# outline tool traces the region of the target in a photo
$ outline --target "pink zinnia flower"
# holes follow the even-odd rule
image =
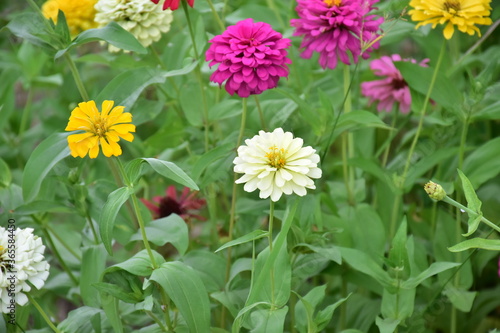
[[[165,0],[163,4],[163,10],[165,10],[168,8],[172,10],[173,11],[178,9],[180,1],[183,1],[181,0]],[[194,6],[194,0],[186,0],[191,8],[192,7]],[[158,4],[160,0],[150,0],[156,4]]]
[[[350,53],[355,64],[357,63],[360,55],[365,59],[369,58],[371,50],[379,47],[379,41],[368,47],[379,35],[380,25],[383,21],[382,17],[368,14],[378,0],[297,0],[298,4],[296,10],[300,18],[291,20],[291,25],[295,27],[294,36],[305,36],[300,47],[306,49],[300,54],[304,58],[310,58],[315,50],[320,53],[319,64],[324,68],[334,69],[337,65],[339,58],[344,64],[350,65]]]
[[[210,80],[221,85],[225,82],[225,89],[231,96],[235,93],[242,98],[254,94],[259,94],[268,89],[274,88],[278,85],[279,77],[288,77],[288,66],[292,62],[287,56],[286,48],[290,46],[291,40],[282,38],[281,34],[273,30],[269,24],[262,22],[255,22],[250,18],[242,21],[233,26],[229,26],[223,34],[216,36],[208,42],[212,43],[206,53],[206,60],[210,62],[209,66],[220,64],[215,72],[211,75]]]
[[[418,63],[413,59],[402,59],[400,55],[396,54],[389,56],[383,56],[379,59],[371,61],[370,67],[374,72],[374,74],[385,78],[376,81],[364,82],[361,85],[362,94],[370,99],[370,103],[379,100],[377,110],[389,112],[391,111],[395,102],[399,102],[399,108],[402,113],[409,113],[411,105],[411,97],[410,90],[400,71],[397,69],[393,62],[402,61],[410,61],[413,63]],[[427,67],[429,59],[425,59],[418,64],[423,67]]]
[[[152,202],[145,199],[140,199],[152,213],[154,219],[166,217],[174,213],[180,216],[185,220],[189,220],[191,218],[195,218],[199,220],[207,220],[202,216],[195,214],[196,211],[202,209],[206,203],[204,199],[196,199],[195,197],[198,192],[189,193],[190,189],[185,186],[179,198],[175,186],[169,186],[166,191],[164,196],[159,196],[153,197]]]

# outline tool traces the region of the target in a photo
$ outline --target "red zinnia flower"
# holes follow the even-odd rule
[[[181,0],[165,0],[165,1],[163,4],[163,10],[165,10],[168,8],[172,10],[173,11],[178,9],[179,5],[179,4]],[[194,6],[194,0],[186,0],[191,8],[192,7]],[[150,0],[156,4],[158,4],[160,0]]]
[[[140,199],[152,213],[154,219],[166,217],[174,213],[180,216],[185,220],[192,218],[195,218],[199,220],[206,220],[205,217],[198,215],[193,212],[202,209],[206,203],[204,199],[196,199],[195,197],[198,192],[189,193],[190,189],[185,186],[179,198],[175,186],[169,186],[166,191],[165,196],[159,196],[153,197],[152,202],[145,199]]]

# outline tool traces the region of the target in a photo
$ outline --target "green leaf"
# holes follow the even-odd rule
[[[158,246],[162,246],[170,242],[179,252],[180,256],[184,255],[187,250],[189,241],[188,229],[185,221],[181,217],[176,214],[172,214],[167,217],[155,220],[146,225],[145,230],[148,241]],[[131,241],[142,240],[141,232],[139,231],[130,238]]]
[[[314,322],[314,311],[316,306],[324,299],[325,293],[326,285],[313,288],[306,296],[302,297],[298,294],[296,294],[299,300],[295,307],[295,325],[300,333],[313,332],[317,332],[317,326]]]
[[[432,276],[460,265],[460,263],[444,262],[433,262],[427,269],[422,272],[417,276],[409,279],[401,283],[401,288],[410,289],[416,288],[422,282]]]
[[[468,177],[474,188],[477,188],[487,181],[500,173],[500,160],[498,157],[500,154],[500,137],[498,137],[490,140],[481,146],[476,148],[465,158],[462,169],[463,171]]]
[[[60,331],[69,333],[76,332],[91,332],[93,331],[91,323],[92,318],[97,315],[104,315],[104,312],[100,309],[90,307],[86,306],[82,306],[70,312],[65,320],[60,323],[57,327]]]
[[[376,319],[376,324],[380,331],[380,333],[392,333],[394,332],[401,321],[402,320],[397,320],[392,318],[380,319],[382,318],[378,317]]]
[[[116,217],[120,208],[128,199],[132,192],[130,188],[126,187],[122,187],[109,194],[108,198],[102,210],[99,220],[99,227],[101,238],[106,249],[111,256],[113,252],[112,249],[111,244],[113,237],[113,229],[115,222]]]
[[[283,332],[284,328],[284,324],[286,315],[288,311],[288,307],[284,306],[283,308],[275,309],[258,309],[252,312],[250,316],[250,320],[252,324],[252,329],[249,331],[252,333],[260,333],[279,332]]]
[[[67,206],[62,205],[61,203],[42,200],[37,200],[15,208],[15,213],[21,215],[29,215],[38,213],[43,212],[55,212],[74,213],[74,209]]]
[[[216,121],[233,117],[238,115],[242,113],[242,103],[240,99],[237,100],[233,99],[226,99],[214,105],[210,108],[208,112],[210,121]]]
[[[61,40],[64,44],[68,44],[71,42],[71,38],[70,33],[65,15],[63,11],[59,9],[58,14],[57,23],[55,27],[55,32],[60,36]]]
[[[214,162],[223,158],[229,155],[234,147],[234,144],[223,144],[203,154],[193,167],[192,174],[193,178],[197,181],[201,178],[200,177],[206,168],[210,166]]]
[[[108,283],[100,282],[95,284],[94,282],[93,287],[100,292],[108,294],[126,303],[134,304],[142,301],[142,297],[139,296],[133,293],[127,292],[121,287],[114,284]]]
[[[459,310],[467,313],[471,311],[474,301],[475,297],[477,296],[477,292],[471,292],[464,290],[455,288],[452,286],[448,285],[444,293],[449,299],[453,305]]]
[[[340,251],[337,247],[333,246],[323,246],[325,247],[310,245],[312,244],[303,243],[299,243],[295,246],[298,247],[300,246],[309,248],[309,249],[318,254],[326,259],[333,261],[340,265],[342,264],[342,259]]]
[[[355,110],[348,113],[343,113],[340,117],[334,132],[334,137],[336,137],[343,132],[348,130],[351,131],[362,128],[371,127],[386,129],[390,129],[390,127],[383,122],[379,117],[371,112],[362,110]]]
[[[13,17],[5,27],[5,28],[9,29],[12,34],[20,38],[24,39],[37,46],[41,47],[41,48],[50,52],[54,52],[56,48],[57,44],[54,37],[47,34],[46,28],[42,19],[38,14],[31,12],[27,12]]]
[[[6,162],[2,159],[0,157],[0,187],[8,187],[12,180],[12,175],[9,167]]]
[[[100,293],[102,307],[113,329],[113,332],[118,333],[123,333],[123,325],[121,319],[121,315],[119,311],[118,304],[118,299],[112,296],[107,293]]]
[[[199,189],[195,182],[181,169],[176,165],[174,163],[161,160],[153,158],[141,158],[146,162],[158,173],[163,176],[172,180],[180,184],[188,187],[195,190],[199,190]]]
[[[349,298],[351,294],[350,294],[346,297],[341,299],[333,304],[332,304],[328,306],[324,309],[318,312],[314,320],[317,326],[318,330],[318,332],[323,330],[328,324],[331,321],[334,311]]]
[[[400,71],[403,77],[410,87],[414,89],[425,96],[427,93],[429,88],[429,84],[432,80],[435,68],[430,67],[423,67],[415,63],[402,61],[399,61],[394,64]],[[457,88],[455,84],[450,84],[450,79],[443,72],[439,72],[436,77],[436,80],[432,91],[430,97],[433,100],[437,103],[447,108],[451,108],[459,104],[462,99],[462,94]]]
[[[92,285],[102,293],[111,295],[122,301],[133,304],[138,303],[144,300],[143,289],[143,283],[140,278],[126,271],[118,269],[113,271],[107,270],[103,277],[103,282],[95,283]]]
[[[91,285],[100,281],[101,274],[104,270],[106,263],[107,256],[102,244],[98,245],[92,245],[83,249],[82,261],[81,264],[80,289],[83,301],[85,305],[95,307],[100,307],[100,301],[98,291]]]
[[[140,54],[146,54],[147,50],[133,35],[124,29],[118,24],[115,22],[110,22],[108,25],[102,28],[85,30],[76,37],[71,44],[56,53],[55,58],[56,60],[74,47],[95,41],[104,41],[118,48],[139,53]]]
[[[196,250],[192,250],[182,257],[182,262],[194,269],[196,273],[200,276],[206,288],[208,293],[225,290],[224,286],[226,285],[225,276],[226,260],[221,256],[215,254],[207,249],[205,250],[200,249]],[[233,268],[231,266],[231,274]]]
[[[238,333],[242,325],[243,318],[252,310],[257,307],[261,305],[265,305],[266,307],[270,309],[271,308],[271,304],[267,302],[257,302],[250,305],[246,306],[239,311],[233,322],[232,329],[232,333]]]
[[[467,237],[469,236],[476,231],[483,217],[483,215],[476,215],[475,217],[473,216],[469,216],[468,223],[468,229],[467,233],[463,234],[461,234],[465,237]]]
[[[151,280],[157,282],[167,293],[170,298],[177,307],[182,316],[186,322],[190,333],[206,333],[210,332],[210,305],[206,290],[202,281],[196,273],[191,268],[180,262],[171,262],[163,263],[158,269],[154,270],[151,276]]]
[[[360,250],[347,248],[339,247],[342,255],[343,260],[353,267],[355,269],[370,276],[376,280],[385,287],[389,287],[393,285],[393,279],[389,276],[387,272],[383,270],[381,266],[374,261],[370,256]]]
[[[268,232],[263,230],[257,229],[243,236],[229,242],[218,248],[215,252],[216,253],[227,248],[238,245],[242,244],[259,239],[263,238],[268,236]]]
[[[474,188],[469,180],[464,174],[462,171],[457,169],[459,175],[461,179],[464,192],[468,204],[468,208],[469,208],[478,214],[481,215],[481,207],[482,203],[477,196],[474,190]]]
[[[150,276],[153,271],[153,266],[151,262],[150,258],[146,250],[142,250],[136,254],[131,258],[123,262],[114,265],[106,269],[106,272],[112,272],[121,269],[126,271],[134,275],[145,277]],[[152,250],[153,255],[158,265],[162,264],[165,260],[164,257],[157,252]]]
[[[23,183],[22,181],[23,196],[26,202],[32,201],[38,194],[42,182],[51,169],[61,160],[69,155],[69,149],[66,137],[72,133],[54,133],[42,142],[35,148],[27,162],[23,174]]]
[[[454,252],[459,252],[467,250],[473,248],[477,248],[487,250],[500,251],[500,240],[496,239],[473,238],[473,239],[466,240],[460,243],[448,248],[449,251]]]

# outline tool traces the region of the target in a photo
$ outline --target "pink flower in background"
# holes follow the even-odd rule
[[[371,61],[370,66],[376,76],[384,77],[383,79],[369,82],[363,82],[361,85],[361,93],[370,99],[370,104],[375,101],[379,101],[377,108],[378,111],[382,111],[391,112],[394,103],[399,103],[399,110],[403,113],[409,113],[411,105],[411,96],[409,87],[399,71],[394,64],[394,62],[403,61],[410,61],[413,63],[418,63],[413,59],[402,59],[400,55],[396,54],[390,56],[383,56],[379,59]],[[426,68],[429,59],[425,59],[418,64]]]
[[[287,49],[292,42],[288,39],[284,39],[281,34],[273,30],[269,24],[262,22],[255,22],[250,18],[228,27],[221,35],[216,36],[209,41],[210,46],[206,53],[206,61],[210,61],[209,66],[219,65],[215,72],[211,75],[210,80],[221,85],[225,82],[225,89],[231,96],[235,93],[241,97],[247,97],[254,94],[259,94],[266,90],[277,86],[280,77],[287,77],[289,72],[287,65],[292,62],[287,56]]]
[[[172,10],[173,11],[178,9],[180,2],[180,1],[184,1],[182,0],[165,0],[163,4],[163,10],[165,10],[168,8]],[[192,7],[194,6],[194,0],[186,0],[191,8]],[[156,4],[158,4],[160,0],[150,0]]]
[[[320,53],[319,64],[324,68],[334,69],[337,65],[339,58],[344,64],[350,65],[350,53],[354,62],[357,63],[360,55],[363,59],[369,58],[371,51],[379,47],[379,41],[368,47],[379,35],[380,28],[383,18],[376,15],[368,15],[377,0],[297,0],[298,4],[296,10],[300,19],[291,19],[291,25],[296,28],[293,36],[305,36],[300,47],[305,50],[300,54],[304,58],[310,58],[315,51]]]
[[[175,213],[180,216],[185,220],[192,218],[195,218],[199,220],[207,220],[202,216],[195,214],[197,210],[202,209],[206,203],[204,199],[196,199],[195,197],[198,192],[194,192],[190,193],[190,189],[185,186],[179,198],[175,186],[170,186],[166,189],[165,196],[159,196],[153,197],[152,202],[145,199],[140,199],[152,213],[154,219],[163,218]]]

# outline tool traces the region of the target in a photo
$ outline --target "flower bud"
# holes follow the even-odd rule
[[[438,201],[442,200],[446,197],[446,193],[442,187],[442,186],[438,184],[431,181],[429,181],[429,182],[425,184],[424,188],[426,192],[429,196],[430,198]]]

